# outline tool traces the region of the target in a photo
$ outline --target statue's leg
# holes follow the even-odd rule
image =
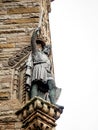
[[[38,85],[37,84],[33,84],[31,88],[30,95],[31,98],[35,98],[33,97],[38,96]]]
[[[61,112],[63,112],[61,111],[65,108],[64,107],[56,104],[57,98],[59,97],[61,90],[61,89],[56,87],[55,85],[55,81],[53,80],[48,80],[47,83],[49,87],[49,94],[50,102],[60,108]],[[57,92],[57,90],[58,90],[58,91]]]
[[[55,98],[57,97],[55,97],[56,91],[55,90],[56,86],[55,88],[55,84],[54,80],[48,80],[47,83],[49,87],[49,94],[50,102],[53,104],[57,103],[56,102]]]

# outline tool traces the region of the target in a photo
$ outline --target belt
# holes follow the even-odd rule
[[[34,65],[46,63],[47,62],[38,61],[40,62],[35,62],[33,63]]]

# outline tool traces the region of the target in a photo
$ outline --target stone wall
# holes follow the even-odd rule
[[[41,30],[41,34],[40,38],[44,39],[47,45],[51,42],[50,38],[49,19],[48,12],[49,14],[50,8],[50,0],[0,0],[0,114],[0,130],[19,130],[18,126],[16,129],[16,125],[17,121],[13,122],[12,123],[13,118],[16,118],[14,114],[14,112],[20,108],[22,104],[25,104],[28,99],[27,93],[26,93],[24,84],[25,80],[24,74],[25,72],[25,64],[28,56],[30,52],[30,43],[32,34],[34,30],[39,24],[41,16],[42,11],[43,13],[42,17]],[[7,120],[11,117],[12,120],[10,120],[8,125]]]
[[[26,46],[30,45],[30,38],[34,28],[37,27],[39,20],[41,7],[40,6],[40,0],[2,0],[0,3],[0,99],[11,99],[12,95],[13,79],[13,70],[8,64],[8,60],[14,56],[23,48]]]
[[[22,130],[21,127],[21,122],[8,122],[6,123],[1,123],[0,126],[0,130]]]

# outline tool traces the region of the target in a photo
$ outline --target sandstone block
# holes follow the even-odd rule
[[[0,15],[6,15],[7,13],[7,11],[5,10],[1,10],[0,8]]]
[[[0,45],[2,43],[6,43],[6,38],[2,37],[0,37]]]
[[[9,29],[3,30],[5,29],[1,30],[3,29],[0,30],[0,34],[6,34],[17,33],[21,33],[25,32],[25,29],[21,28],[19,29]]]
[[[14,29],[27,28],[34,28],[38,26],[38,24],[36,23],[24,23],[20,24],[12,24],[4,25],[0,25],[0,30],[7,29]],[[7,37],[7,36],[6,35],[6,37]]]
[[[4,69],[0,70],[0,76],[4,76],[7,75],[5,76],[9,75],[8,76],[12,74],[12,71],[8,69],[4,70],[2,70]],[[1,81],[1,80],[0,79],[0,81]]]
[[[4,125],[5,124],[1,124],[0,126],[0,130],[5,130]]]
[[[7,11],[7,14],[17,14],[30,13],[36,13],[40,12],[40,9],[38,5],[37,7],[27,8],[23,7],[19,8],[12,8]]]
[[[5,19],[4,24],[17,24],[30,23],[38,23],[39,22],[39,18],[31,18],[29,19],[25,18],[25,19],[21,18],[22,19],[18,19],[6,20]]]
[[[21,128],[22,124],[21,122],[17,122],[16,121],[15,126],[16,129]]]
[[[5,43],[7,44],[1,43],[0,45],[0,49],[5,48],[15,48],[15,44],[13,43]]]
[[[10,99],[10,92],[6,92],[2,91],[0,93],[0,100],[5,100]]]
[[[0,89],[8,89],[10,87],[10,83],[0,83]]]
[[[13,124],[7,123],[7,125],[5,127],[6,130],[8,130],[6,129],[10,130],[15,128],[14,122]]]
[[[26,42],[30,42],[30,36],[19,36],[19,38],[18,36],[16,40],[16,37],[8,37],[7,39],[8,44],[9,43],[13,42],[14,43]]]
[[[4,83],[12,81],[11,80],[11,75],[3,75],[5,76],[0,76],[0,83]]]

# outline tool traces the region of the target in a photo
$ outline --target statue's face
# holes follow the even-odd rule
[[[42,45],[41,44],[37,44],[36,46],[37,50],[41,50],[42,52]]]
[[[46,48],[43,49],[43,52],[49,56],[51,52],[51,47],[52,46],[48,45],[44,47]]]

